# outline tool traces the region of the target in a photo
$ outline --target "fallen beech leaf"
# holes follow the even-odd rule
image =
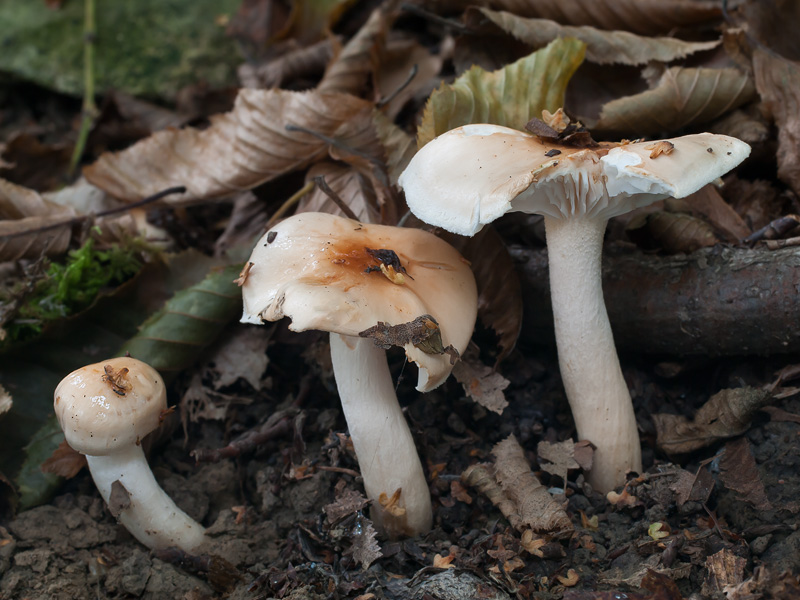
[[[427,95],[437,83],[446,56],[440,53],[433,54],[424,46],[413,39],[404,38],[388,40],[384,50],[380,57],[380,67],[375,74],[375,86],[381,97],[381,112],[391,119],[395,118],[407,103],[422,94]]]
[[[533,473],[521,447],[513,435],[493,446],[492,454],[495,458],[495,468],[496,478],[503,490],[514,503],[523,524],[537,532],[557,535],[571,532],[574,528],[563,507],[553,499],[545,487],[541,484]]]
[[[574,453],[575,443],[571,440],[566,440],[555,444],[545,441],[540,441],[537,446],[537,453],[540,460],[540,467],[547,472],[560,477],[566,486],[568,470],[581,468],[574,457]],[[543,460],[547,462],[541,462]]]
[[[459,481],[453,480],[450,485],[450,490],[451,496],[457,500],[465,503],[469,505],[472,504],[472,498],[469,494],[466,489]]]
[[[600,118],[593,130],[605,133],[613,133],[635,137],[657,134],[707,122],[754,99],[755,87],[748,75],[733,68],[718,69],[673,67],[666,70],[652,89],[638,94],[610,101],[602,107]]]
[[[762,564],[755,567],[753,576],[739,584],[726,586],[724,590],[726,600],[760,600],[764,599],[779,600],[796,600],[800,595],[800,579],[787,571],[778,575],[767,566]]]
[[[791,422],[800,424],[800,415],[786,411],[777,407],[767,406],[762,408],[763,411],[770,415],[770,420],[777,422]]]
[[[470,354],[463,357],[453,367],[452,374],[462,386],[466,394],[481,406],[498,414],[502,414],[508,403],[503,392],[508,386],[510,382],[497,372],[482,363],[478,357]]]
[[[52,455],[43,462],[41,466],[41,470],[46,473],[52,473],[66,479],[70,479],[74,477],[88,464],[85,456],[72,449],[63,439],[57,448],[53,451]]]
[[[752,418],[771,398],[770,393],[756,388],[745,387],[741,388],[723,390],[712,396],[697,412],[693,420],[689,421],[682,416],[661,413],[653,415],[657,433],[657,446],[669,455],[686,453],[709,445],[718,440],[739,435],[748,429]]]
[[[501,29],[519,40],[536,48],[542,47],[558,38],[576,38],[586,44],[586,60],[599,64],[608,64],[643,65],[653,61],[667,63],[697,52],[713,49],[720,44],[720,40],[705,42],[689,42],[669,37],[647,37],[624,31],[606,31],[589,26],[576,26],[562,25],[553,20],[526,18],[507,12],[500,12],[482,8],[468,10],[466,17],[467,25],[474,28],[485,18]]]
[[[317,87],[318,91],[323,93],[332,92],[342,92],[358,95],[362,92],[371,74],[378,71],[376,58],[381,48],[384,44],[386,35],[394,19],[383,6],[375,9],[365,23],[359,30],[336,55],[334,59],[328,64],[324,75]]]
[[[693,215],[703,217],[718,231],[724,236],[722,240],[736,243],[750,235],[751,231],[745,222],[733,208],[723,199],[716,186],[710,183],[685,199]]]
[[[725,588],[736,586],[742,583],[744,578],[744,570],[748,559],[735,555],[730,549],[724,548],[718,552],[706,558],[705,565],[705,575],[702,587],[702,595],[709,597],[713,597],[725,592]]]
[[[374,190],[367,179],[353,167],[332,161],[323,161],[312,166],[306,174],[306,181],[312,181],[316,177],[324,177],[326,182],[333,190],[361,221],[369,223],[381,223],[380,209]],[[295,213],[308,212],[323,212],[342,216],[346,216],[329,196],[316,186],[313,190],[302,198]]]
[[[719,242],[710,225],[703,220],[688,214],[664,211],[656,211],[644,215],[639,219],[633,219],[626,228],[626,232],[632,240],[645,249],[660,248],[669,254],[682,253],[688,254],[700,248],[713,246]]]
[[[379,139],[385,150],[386,158],[386,168],[391,182],[396,185],[398,177],[405,169],[417,150],[416,139],[395,124],[381,112],[375,111],[373,115],[373,122]]]
[[[764,106],[771,114],[778,127],[778,147],[777,154],[779,178],[790,186],[796,194],[800,194],[800,94],[800,62],[789,60],[757,47],[752,56],[755,83]]]
[[[131,202],[177,185],[185,185],[188,191],[184,195],[171,197],[170,203],[219,197],[256,186],[288,172],[304,168],[326,153],[329,144],[307,131],[286,131],[286,125],[301,127],[325,136],[355,150],[369,146],[370,151],[378,144],[372,124],[372,103],[341,93],[295,92],[275,89],[267,90],[241,89],[232,111],[211,117],[211,126],[202,130],[191,128],[158,132],[120,152],[104,154],[83,171],[89,181],[115,197]]]
[[[286,87],[285,83],[293,79],[306,78],[315,78],[325,71],[326,65],[333,59],[335,35],[309,46],[291,50],[280,56],[268,59],[264,62],[256,63],[247,62],[240,65],[237,71],[242,87],[258,89],[264,89]]]
[[[472,123],[489,123],[522,129],[531,117],[540,115],[543,109],[553,112],[563,105],[567,83],[582,61],[585,48],[584,44],[574,39],[561,39],[551,42],[548,46],[494,72],[488,72],[475,65],[450,84],[444,84],[430,95],[417,134],[417,145],[421,147],[438,135],[459,126]]]
[[[725,444],[725,451],[720,460],[720,479],[727,488],[737,492],[743,500],[747,502],[760,511],[772,510],[773,506],[768,499],[751,450],[749,441],[744,437]]]
[[[289,39],[298,44],[305,45],[316,41],[332,28],[338,21],[352,2],[352,0],[295,0],[291,3],[292,9],[282,29],[275,34],[272,41]]]
[[[538,0],[534,2],[523,0],[497,0],[491,3],[496,8],[508,11],[521,16],[543,18],[571,25],[587,25],[609,30],[625,30],[647,35],[655,35],[669,32],[676,28],[686,27],[715,20],[721,16],[720,6],[711,2],[698,2],[686,0]],[[455,5],[475,3],[456,0]],[[447,0],[439,0],[438,4],[447,4]]]
[[[526,529],[519,514],[518,514],[514,503],[496,481],[494,470],[491,464],[473,464],[461,474],[461,480],[464,485],[473,487],[489,499],[492,504],[496,506],[514,528],[520,531]]]
[[[436,320],[431,315],[422,315],[410,322],[393,325],[379,321],[376,325],[360,332],[358,337],[367,338],[372,338],[377,346],[383,349],[388,349],[394,346],[403,347],[409,345],[415,346],[427,354],[448,354],[452,362],[459,358],[457,350],[451,346],[445,348],[442,341],[440,328]]]

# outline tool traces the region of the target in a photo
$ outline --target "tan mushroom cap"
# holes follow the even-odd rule
[[[438,321],[444,346],[452,345],[460,354],[464,351],[471,337],[477,310],[477,295],[475,281],[468,264],[454,248],[434,235],[417,229],[365,224],[325,213],[303,213],[284,220],[264,235],[254,249],[243,277],[242,291],[244,303],[242,322],[258,324],[289,316],[293,332],[315,329],[355,336],[380,322],[397,325],[410,322],[426,313]],[[420,367],[417,390],[427,391],[441,384],[452,368],[447,354],[428,354],[409,343],[404,348],[409,359]],[[381,263],[366,250],[386,249],[394,251],[407,272],[402,285],[393,282],[376,268]]]
[[[462,235],[472,235],[486,225],[509,211],[521,211],[559,218],[575,215],[588,215],[608,219],[669,196],[684,197],[716,179],[737,165],[749,155],[750,147],[736,138],[705,133],[665,140],[626,144],[602,143],[597,148],[576,148],[545,142],[535,135],[498,125],[476,124],[456,128],[432,140],[417,153],[399,179],[411,211],[423,221]]]
[[[80,368],[67,375],[58,385],[54,394],[54,409],[69,446],[78,452],[93,456],[109,455],[119,448],[136,444],[149,433],[159,426],[161,415],[167,409],[165,385],[159,373],[144,362],[128,357],[110,359]]]

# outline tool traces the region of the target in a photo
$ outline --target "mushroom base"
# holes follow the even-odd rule
[[[376,526],[390,537],[415,536],[430,530],[432,523],[432,513],[430,493],[416,448],[407,423],[398,403],[384,350],[378,348],[372,340],[331,334],[330,339],[333,368],[342,406],[359,464],[367,496],[372,502],[372,518]],[[399,488],[400,494],[396,502],[385,505],[380,502],[390,500]]]
[[[584,216],[559,219],[545,217],[553,314],[561,375],[576,425],[579,438],[591,441],[597,448],[588,480],[598,491],[607,492],[624,483],[626,471],[641,471],[641,450],[635,417],[629,391],[621,371],[603,297],[601,278],[601,256],[606,220]]]

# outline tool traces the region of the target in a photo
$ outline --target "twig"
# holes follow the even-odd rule
[[[792,238],[776,240],[768,240],[765,242],[766,246],[769,250],[775,250],[788,247],[800,246],[800,237],[794,237]]]
[[[260,445],[273,438],[293,431],[293,417],[296,411],[280,411],[272,415],[261,427],[247,432],[231,442],[226,446],[216,449],[195,449],[191,454],[195,459],[197,463],[206,462],[216,463],[224,459],[236,457],[246,452],[251,451]]]
[[[284,130],[291,131],[297,131],[311,135],[335,148],[337,148],[366,160],[380,168],[384,167],[382,160],[379,159],[345,144],[340,141],[325,135],[320,132],[304,127],[291,124],[286,124]]]
[[[393,100],[403,89],[407,87],[417,74],[419,69],[418,64],[414,64],[410,70],[409,74],[407,77],[394,91],[384,98],[377,101],[376,106],[377,108],[381,108]]]
[[[95,79],[94,74],[94,45],[96,36],[95,13],[95,0],[85,0],[84,5],[84,91],[82,111],[82,119],[76,144],[70,161],[69,176],[72,176],[82,156],[91,130],[98,112],[94,98]]]
[[[448,19],[440,16],[415,4],[409,3],[401,3],[400,9],[453,30],[461,34],[474,34],[473,30],[461,23],[452,19]]]
[[[800,216],[792,214],[788,214],[772,221],[768,224],[742,240],[743,243],[751,245],[758,241],[765,240],[774,240],[783,236],[800,225]]]
[[[270,229],[292,208],[299,203],[302,198],[314,188],[314,181],[308,182],[294,194],[284,202],[268,221],[265,227],[266,231]]]
[[[344,201],[327,183],[324,176],[317,176],[313,178],[313,180],[323,193],[327,195],[347,217],[355,221],[359,221],[359,219],[354,212]]]

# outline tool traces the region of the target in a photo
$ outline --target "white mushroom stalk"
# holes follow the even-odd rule
[[[571,147],[506,127],[480,124],[463,126],[443,134],[420,149],[399,179],[411,211],[421,220],[462,235],[471,235],[506,212],[518,211],[544,215],[550,268],[550,283],[560,370],[580,439],[588,439],[597,447],[589,480],[596,489],[606,492],[624,483],[626,471],[641,471],[641,448],[631,398],[619,364],[602,293],[601,280],[601,257],[603,237],[608,219],[670,196],[681,199],[732,169],[749,155],[749,145],[731,137],[708,134],[691,135],[669,140],[628,144],[602,143],[594,147]]]
[[[139,541],[150,548],[178,547],[190,553],[206,540],[204,528],[176,506],[155,480],[141,446],[141,439],[159,426],[167,409],[165,386],[157,371],[143,362],[127,357],[121,357],[86,366],[71,373],[57,386],[54,396],[54,408],[68,445],[85,456],[94,481],[103,498],[118,521]]]
[[[455,249],[439,238],[422,230],[363,224],[326,213],[303,213],[285,220],[266,233],[257,244],[240,279],[244,303],[243,322],[259,324],[289,316],[292,331],[315,329],[331,332],[331,356],[339,394],[376,526],[391,537],[412,536],[426,532],[432,526],[432,510],[428,487],[414,441],[396,397],[384,350],[375,345],[402,345],[408,358],[419,366],[418,391],[430,391],[445,381],[452,367],[449,354],[440,351],[451,346],[458,352],[463,352],[471,336],[477,311],[476,285],[469,266]],[[431,323],[442,349],[437,350],[397,333],[391,327],[410,323]]]

